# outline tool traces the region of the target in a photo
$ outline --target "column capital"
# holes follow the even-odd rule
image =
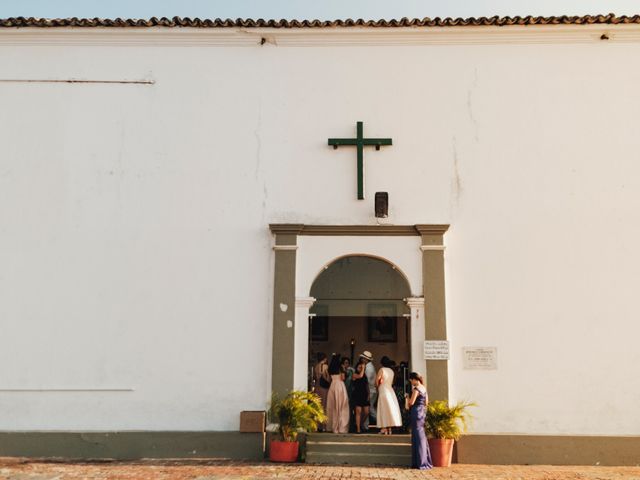
[[[304,227],[304,224],[270,224],[269,226],[270,230],[273,234],[290,235],[299,235]]]
[[[411,308],[417,308],[424,307],[425,303],[424,297],[409,297],[404,299],[405,303]]]
[[[310,297],[296,297],[295,304],[296,308],[309,308],[316,302],[316,298]]]
[[[449,228],[449,224],[418,224],[414,226],[420,235],[444,235]]]
[[[420,245],[420,250],[424,252],[427,251],[444,251],[446,247],[443,245]]]
[[[286,251],[290,250],[294,251],[298,249],[298,246],[296,245],[275,245],[272,247],[274,251]]]

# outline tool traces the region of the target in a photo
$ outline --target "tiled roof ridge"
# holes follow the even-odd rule
[[[315,20],[299,20],[229,19],[205,19],[185,17],[135,19],[117,18],[113,19],[91,18],[59,18],[55,19],[28,17],[15,17],[0,19],[0,27],[35,27],[40,28],[63,27],[132,27],[136,28],[155,27],[227,28],[237,27],[248,28],[320,28],[343,27],[450,27],[473,26],[509,26],[556,25],[609,24],[640,24],[640,15],[626,16],[616,16],[613,12],[606,15],[560,16],[504,16],[457,18],[406,18],[387,20],[383,19],[377,20],[352,19],[327,21]]]

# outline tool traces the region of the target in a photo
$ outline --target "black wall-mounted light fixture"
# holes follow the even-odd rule
[[[388,218],[388,211],[389,197],[388,192],[375,192],[375,218]]]

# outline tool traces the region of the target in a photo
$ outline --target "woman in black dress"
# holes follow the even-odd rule
[[[353,403],[355,407],[355,415],[356,433],[362,433],[360,426],[364,424],[363,420],[369,417],[370,398],[369,383],[365,371],[366,364],[362,360],[356,365],[356,370],[352,377],[352,386],[353,390],[352,397]]]

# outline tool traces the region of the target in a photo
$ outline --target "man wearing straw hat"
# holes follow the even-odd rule
[[[370,351],[365,351],[359,356],[366,361],[365,372],[369,385],[370,399],[370,417],[376,418],[377,395],[376,378],[376,371],[372,361],[373,361],[373,357]],[[365,432],[369,427],[369,416],[364,421],[364,426]]]

